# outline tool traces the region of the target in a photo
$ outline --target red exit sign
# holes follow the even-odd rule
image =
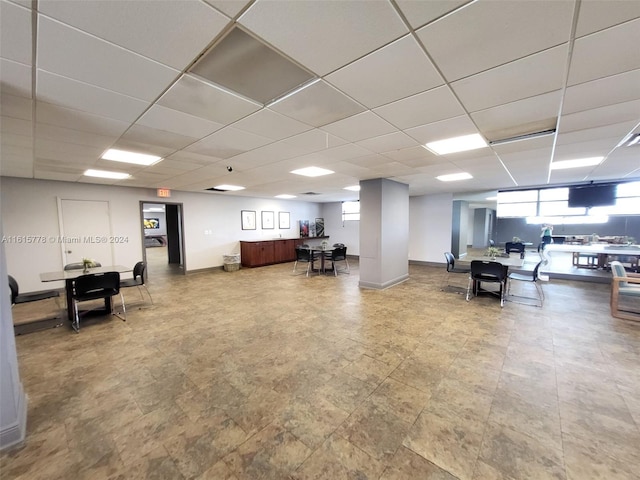
[[[158,188],[157,191],[157,196],[163,198],[168,198],[171,196],[171,192],[170,189]]]

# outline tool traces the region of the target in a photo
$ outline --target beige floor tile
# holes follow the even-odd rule
[[[78,336],[68,326],[16,336],[21,380],[29,397],[26,445],[0,454],[0,476],[23,480],[168,478],[238,480],[246,478],[309,479],[428,479],[519,480],[524,478],[629,479],[640,469],[636,445],[640,443],[640,331],[637,326],[609,317],[609,286],[553,280],[544,286],[547,297],[543,309],[508,302],[502,309],[494,297],[478,297],[467,303],[462,295],[440,291],[442,268],[411,265],[409,281],[383,291],[359,289],[358,261],[354,259],[351,275],[305,277],[292,275],[290,263],[234,272],[212,271],[173,276],[160,264],[149,265],[149,286],[156,305],[140,304],[136,289],[128,293],[128,322],[101,316],[84,323]]]

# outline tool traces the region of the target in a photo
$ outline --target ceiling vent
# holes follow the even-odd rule
[[[316,192],[303,192],[302,195],[320,195],[320,193]]]
[[[491,141],[490,140],[489,145],[494,146],[509,143],[536,138],[552,135],[556,132],[556,128],[552,128],[535,132],[518,135],[512,137]]]
[[[230,190],[215,188],[216,187],[212,187],[205,189],[206,191],[223,192],[227,192]]]

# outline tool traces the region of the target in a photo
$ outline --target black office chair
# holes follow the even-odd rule
[[[142,261],[136,263],[133,270],[133,278],[120,281],[120,287],[123,288],[133,287],[137,287],[140,294],[143,301],[144,298],[141,287],[144,287],[150,300],[153,306],[153,300],[151,295],[146,285],[146,263]]]
[[[508,254],[512,253],[510,252],[520,253],[520,258],[524,258],[525,254],[525,246],[523,243],[519,242],[506,242],[505,247],[505,252]]]
[[[332,268],[336,277],[338,273],[336,262],[343,261],[347,267],[341,271],[346,273],[350,273],[350,267],[347,258],[347,247],[342,244],[338,244],[343,246],[336,246],[334,244],[334,249],[330,252],[331,256],[326,258],[332,262]]]
[[[506,288],[506,283],[508,267],[498,262],[479,260],[473,260],[471,263],[471,270],[467,289],[466,300],[469,301],[471,292],[476,296],[481,290],[482,283],[494,283],[499,285],[499,291],[495,292],[484,290],[489,293],[497,293],[500,299],[500,304],[502,308],[504,304],[504,295]]]
[[[313,260],[314,260],[313,253],[310,249],[308,245],[300,245],[295,247],[296,256],[296,260],[294,264],[293,273],[296,273],[297,264],[300,262],[307,262],[306,274],[307,278],[311,269],[311,265]]]
[[[80,317],[78,308],[78,304],[82,302],[100,299],[104,299],[109,302],[111,312],[126,322],[126,308],[123,295],[120,291],[120,274],[116,272],[101,273],[82,275],[73,280],[72,287],[72,294],[74,319],[72,323],[72,327],[78,334],[80,329],[79,324]],[[120,295],[124,318],[114,312],[113,307],[113,296]]]
[[[64,270],[66,271],[73,270],[80,270],[84,269],[84,263],[82,262],[73,262],[75,263],[71,263],[64,266]],[[101,266],[100,262],[95,262],[94,260],[93,265],[93,267],[101,267]]]
[[[511,295],[511,296],[527,300],[535,300],[539,301],[539,305],[535,305],[542,308],[544,300],[544,293],[541,286],[538,281],[539,279],[539,269],[544,262],[542,259],[534,268],[532,272],[513,272],[508,275],[507,286],[507,298],[509,298],[512,280],[527,282],[532,282],[535,286],[538,296],[537,298],[526,297]],[[516,303],[528,304],[529,303],[510,300]]]
[[[449,282],[451,274],[463,274],[468,275],[470,272],[470,268],[462,267],[455,267],[455,256],[450,252],[443,252],[446,260],[446,272],[443,279],[442,286],[441,290],[444,290],[444,285],[446,281],[446,287],[452,287]],[[461,285],[460,288],[465,289]],[[459,293],[464,293],[464,289],[463,291]]]

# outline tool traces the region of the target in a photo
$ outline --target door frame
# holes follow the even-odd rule
[[[145,264],[147,260],[146,255],[146,248],[144,242],[145,237],[144,226],[144,211],[143,213],[144,204],[169,205],[175,205],[179,207],[180,216],[179,214],[180,238],[180,243],[179,243],[182,262],[182,274],[186,276],[187,270],[187,263],[185,245],[184,213],[184,205],[180,202],[171,202],[151,200],[139,200],[139,207],[140,221],[139,221],[142,243],[142,257]],[[165,217],[166,215],[166,209],[165,211]]]

